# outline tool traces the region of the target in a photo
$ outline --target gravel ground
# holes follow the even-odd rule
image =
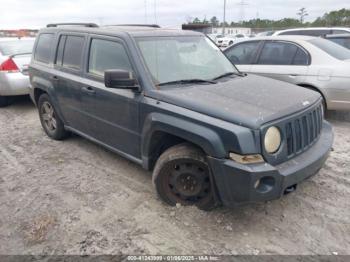
[[[74,136],[62,142],[53,141],[46,137],[40,125],[36,110],[29,100],[23,98],[8,108],[0,109],[0,254],[164,254],[327,254],[350,254],[350,113],[328,113],[328,118],[334,126],[335,136],[334,150],[324,168],[315,176],[299,185],[297,192],[288,195],[279,200],[246,206],[235,209],[220,208],[208,213],[189,207],[168,207],[157,198],[151,182],[151,173],[145,171],[138,166],[78,136]]]

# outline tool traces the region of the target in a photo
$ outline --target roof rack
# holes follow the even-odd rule
[[[93,23],[51,23],[53,24],[49,24],[45,27],[51,27],[68,26],[79,26],[90,27],[94,28],[99,27],[97,24]]]
[[[124,26],[139,27],[149,27],[156,28],[160,28],[160,26],[156,24],[116,24],[112,25],[105,25],[108,26]]]

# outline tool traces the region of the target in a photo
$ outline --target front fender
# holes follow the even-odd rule
[[[216,132],[209,128],[177,117],[165,114],[159,113],[150,113],[145,120],[144,125],[142,132],[142,143],[141,150],[143,159],[148,159],[153,134],[158,131],[166,133],[183,139],[191,142],[197,145],[209,156],[220,158],[224,158],[226,154],[226,151],[223,143],[219,136]]]

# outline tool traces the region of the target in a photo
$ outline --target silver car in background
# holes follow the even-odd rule
[[[242,72],[255,74],[268,77],[287,82],[317,91],[323,96],[325,104],[323,105],[330,110],[350,110],[350,50],[325,39],[319,37],[301,36],[272,36],[270,37],[260,37],[243,41],[236,43],[223,51],[226,55],[238,68]]]
[[[29,85],[28,66],[30,62],[31,56],[32,51],[34,43],[35,38],[0,38],[0,108],[8,105],[10,101],[12,96],[23,95],[29,94]]]

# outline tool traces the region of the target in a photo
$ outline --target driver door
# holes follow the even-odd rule
[[[244,73],[250,73],[251,68],[252,64],[254,61],[259,49],[261,42],[262,41],[250,41],[246,42],[238,43],[229,48],[224,51],[225,54],[228,58],[239,70],[240,71]]]

